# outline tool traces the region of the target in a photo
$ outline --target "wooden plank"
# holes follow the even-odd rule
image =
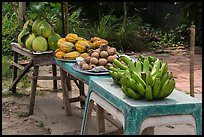
[[[30,76],[31,79],[34,79],[37,80],[35,79],[40,80],[61,80],[61,77],[59,76]]]
[[[11,62],[13,63],[11,65],[16,67],[22,70],[24,69],[24,66],[21,65],[15,62]]]
[[[11,43],[12,47],[12,51],[14,51],[20,54],[28,57],[31,58],[33,57],[32,52],[25,48],[22,48],[19,44],[15,43]]]
[[[12,81],[16,81],[15,80],[17,77],[17,67],[15,66],[13,66],[13,72],[12,77]],[[17,52],[13,52],[14,54],[14,62],[17,63],[18,63],[18,53]],[[16,93],[16,87],[17,83],[16,83],[14,84],[13,84],[11,89],[12,93]]]
[[[195,25],[191,25],[190,32],[190,94],[193,98],[194,96],[194,60],[195,46]]]
[[[21,79],[29,70],[33,65],[32,60],[31,60],[27,66],[26,64],[26,66],[18,77],[14,80],[10,89],[8,90],[12,90],[13,93],[13,89],[16,85]]]
[[[54,56],[52,55],[46,55],[42,56],[34,56],[33,59],[33,65],[35,66],[39,66],[48,65],[55,64]]]
[[[36,90],[37,84],[37,80],[33,80],[32,83],[31,91],[30,98],[29,113],[29,115],[32,115],[33,113],[34,106],[35,100]],[[38,76],[39,70],[39,66],[34,66],[33,74],[34,76]]]

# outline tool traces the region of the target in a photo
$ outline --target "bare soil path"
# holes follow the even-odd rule
[[[72,105],[75,115],[69,118],[64,115],[65,113],[63,108],[61,92],[61,83],[59,80],[58,83],[59,93],[52,93],[52,81],[45,81],[41,80],[43,81],[38,81],[38,87],[37,92],[44,92],[44,95],[36,95],[36,101],[34,113],[33,115],[28,117],[24,116],[26,111],[28,111],[29,97],[26,96],[22,97],[17,97],[13,96],[2,98],[2,134],[5,135],[52,135],[56,134],[67,135],[78,135],[80,132],[81,121],[82,119],[83,110],[79,108],[77,103]],[[168,63],[169,71],[173,72],[176,83],[176,88],[180,90],[189,94],[190,90],[189,71],[190,71],[189,64],[190,59],[189,56],[189,50],[183,47],[178,47],[171,49],[165,49],[165,53],[154,54],[156,53],[154,52],[130,53],[131,56],[137,57],[141,54],[149,56],[149,55],[157,57],[167,62]],[[202,49],[198,48],[196,51],[195,58],[194,74],[195,82],[195,97],[202,100]],[[179,127],[172,126],[166,127],[159,127],[154,131],[161,134],[176,134],[175,130],[184,134],[192,134],[189,129],[191,128],[186,125],[185,129],[181,131]],[[43,75],[51,75],[49,67],[45,66],[45,67],[40,68],[40,73],[43,73]],[[74,95],[78,89],[76,87],[74,83],[72,83]],[[161,132],[166,128],[170,128],[171,133],[165,132]],[[87,91],[87,84],[84,89]],[[30,91],[30,87],[29,89],[24,89]],[[111,128],[113,127],[107,125]]]

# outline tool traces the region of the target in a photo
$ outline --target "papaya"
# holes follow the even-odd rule
[[[90,42],[94,43],[93,42],[101,40],[101,38],[99,37],[92,37],[90,40]]]
[[[85,52],[83,53],[81,53],[80,57],[81,57],[85,58],[89,56],[89,53]]]
[[[42,51],[46,51],[48,48],[48,44],[45,38],[41,36],[36,37],[33,41],[32,46],[32,47],[34,51],[40,51],[38,52]]]
[[[61,50],[64,52],[69,52],[74,50],[75,48],[73,43],[69,42],[63,42],[60,47],[60,51]]]
[[[80,52],[76,51],[70,51],[72,52],[65,53],[64,58],[66,59],[73,60],[80,56],[82,54]]]
[[[83,52],[85,52],[89,47],[90,49],[89,43],[83,40],[80,40],[76,42],[75,45],[76,50],[82,53]]]
[[[35,36],[32,32],[32,35],[31,33],[25,43],[27,49],[32,50],[32,43],[35,38]]]
[[[104,39],[99,40],[95,41],[94,40],[93,44],[95,48],[101,47],[99,46],[103,44],[108,45],[108,41]]]
[[[55,57],[59,58],[60,59],[64,58],[65,52],[61,51],[60,49],[56,49],[54,53]]]
[[[70,34],[67,34],[65,38],[66,40],[67,41],[72,43],[76,43],[78,40],[78,35],[73,33],[68,33]]]
[[[65,38],[60,38],[57,43],[57,45],[60,49],[61,44],[64,42],[66,42]]]
[[[57,46],[58,40],[62,37],[60,35],[56,33],[52,33],[48,38],[48,48],[51,50],[56,51],[54,50],[58,49],[58,44]]]

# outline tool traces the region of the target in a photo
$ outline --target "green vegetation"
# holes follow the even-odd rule
[[[108,40],[110,45],[111,46],[116,47],[118,51],[123,52],[127,50],[136,52],[149,49],[152,50],[162,47],[167,47],[176,46],[180,45],[189,46],[189,27],[193,22],[196,26],[196,45],[202,45],[202,2],[178,2],[177,4],[182,5],[180,22],[178,26],[174,28],[170,29],[166,29],[162,27],[155,28],[151,24],[144,21],[141,14],[142,10],[135,9],[135,7],[130,4],[128,8],[127,18],[124,21],[124,12],[123,3],[119,2],[97,2],[93,3],[77,2],[70,2],[68,8],[68,22],[69,32],[78,34],[78,36],[85,37],[88,41],[92,37],[97,36]],[[10,42],[17,42],[17,37],[21,30],[17,22],[18,22],[17,18],[14,12],[13,6],[13,2],[3,2],[2,5],[2,71],[2,90],[7,89],[12,82],[12,70],[8,67],[11,65],[12,55]],[[61,7],[61,3],[57,2],[27,2],[26,8],[25,21],[29,19],[35,20],[38,17],[42,17],[46,19],[54,28],[55,32],[62,35],[62,30]],[[26,74],[21,81],[17,84],[17,89],[24,89],[31,86],[30,80]],[[17,95],[21,95],[20,93]]]

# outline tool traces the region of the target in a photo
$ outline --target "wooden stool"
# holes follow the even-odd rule
[[[36,90],[37,84],[37,80],[53,80],[53,88],[56,93],[57,91],[57,80],[61,80],[60,76],[57,76],[57,73],[56,66],[53,54],[53,51],[37,52],[32,52],[29,50],[25,48],[24,48],[17,43],[11,43],[14,59],[12,63],[13,67],[13,82],[11,87],[9,90],[16,94],[16,86],[23,76],[29,71],[31,67],[35,67],[33,69],[33,76],[31,76],[32,82],[30,98],[29,115],[32,115],[34,107]],[[52,70],[53,76],[39,76],[39,68],[40,66],[44,66],[46,65],[52,65]],[[31,59],[29,63],[24,67],[24,66],[18,63],[18,55],[22,55],[27,57]],[[22,71],[17,78],[17,69],[21,69]]]
[[[94,78],[90,80],[89,86],[83,118],[82,122],[81,133],[83,136],[87,132],[90,124],[91,112],[94,101],[100,108],[100,112],[96,113],[97,117],[97,125],[98,133],[102,133],[105,132],[104,117],[103,112],[106,111],[108,112],[123,125],[123,134],[128,135],[150,134],[154,134],[154,127],[157,126],[169,125],[187,124],[192,125],[194,128],[195,134],[202,134],[202,102],[192,97],[174,89],[173,93],[165,99],[161,100],[150,101],[144,100],[134,100],[125,96],[122,92],[120,86],[113,84],[112,78],[100,79]]]

